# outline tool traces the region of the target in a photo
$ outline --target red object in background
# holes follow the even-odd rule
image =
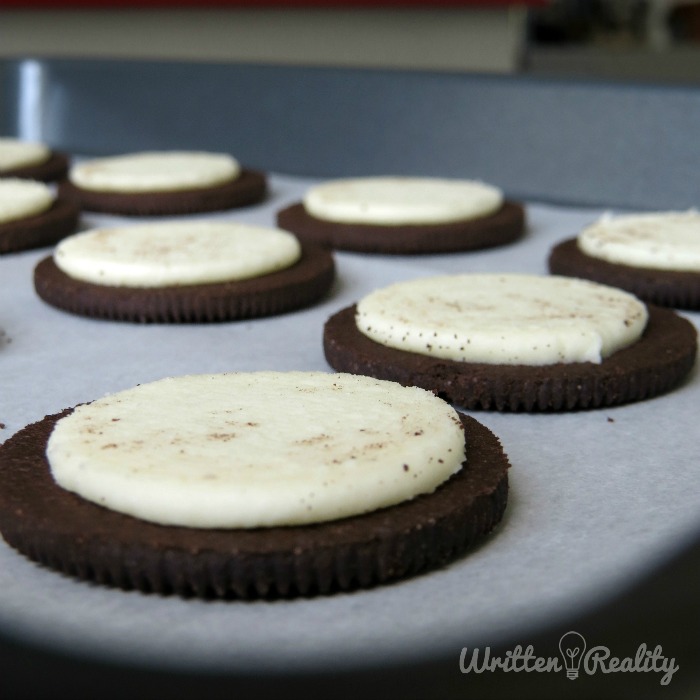
[[[121,8],[171,8],[176,7],[209,8],[215,7],[222,8],[304,8],[372,8],[397,8],[420,7],[427,9],[463,7],[486,8],[516,6],[545,6],[550,0],[326,0],[138,0],[0,0],[0,9],[69,9],[88,8],[92,9]]]

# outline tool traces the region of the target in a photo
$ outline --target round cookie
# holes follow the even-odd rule
[[[10,253],[52,245],[77,229],[79,218],[79,210],[77,206],[61,199],[57,199],[47,185],[41,182],[19,178],[0,178],[0,254]]]
[[[455,413],[443,420],[464,433],[464,466],[433,490],[378,509],[314,523],[244,528],[218,528],[163,525],[104,507],[56,484],[46,451],[54,426],[74,408],[27,426],[0,446],[0,531],[7,542],[29,558],[76,577],[127,589],[192,596],[253,598],[323,594],[383,584],[448,564],[486,536],[500,521],[507,503],[509,462],[497,438],[475,419]],[[315,373],[295,373],[323,375],[324,391],[342,391],[353,377]],[[349,428],[337,422],[337,436],[369,440],[356,419]],[[416,430],[405,440],[432,441],[428,424],[425,431]],[[398,464],[398,473],[409,481],[413,472]],[[369,442],[374,454],[384,452],[384,446]],[[285,423],[285,416],[270,415],[271,421]],[[245,413],[235,412],[240,421],[247,421]]]
[[[69,158],[63,153],[51,150],[44,144],[11,138],[0,138],[0,177],[14,177],[49,182],[61,179],[67,174],[69,167]]]
[[[586,354],[571,355],[571,360],[557,361],[557,353],[562,346],[571,349],[577,342],[577,327],[568,316],[554,307],[551,314],[553,321],[559,315],[569,336],[542,336],[540,331],[549,331],[550,321],[524,319],[518,328],[520,347],[512,352],[507,345],[509,333],[505,326],[495,325],[492,336],[493,356],[464,360],[417,351],[408,345],[393,347],[372,338],[358,327],[358,308],[354,306],[341,310],[325,323],[323,340],[326,359],[334,370],[366,375],[433,390],[449,401],[470,410],[529,411],[555,411],[597,408],[646,399],[668,391],[678,385],[694,365],[697,349],[697,335],[693,325],[670,310],[642,306],[649,316],[639,340],[628,339],[616,350],[614,344],[610,355],[585,360]],[[466,348],[471,338],[463,328],[442,328],[442,337],[437,328],[421,341],[427,345],[448,344],[449,339]],[[543,351],[546,343],[556,351],[543,360],[530,359],[529,338],[536,338]],[[623,315],[617,323],[622,332],[638,322],[632,316]],[[505,347],[513,360],[508,362],[498,359]],[[477,323],[473,339],[477,344],[484,345],[478,336],[482,329]],[[571,284],[597,286],[588,282],[570,280]],[[630,296],[617,290],[601,287],[617,295]],[[591,339],[590,331],[583,325],[580,330]],[[590,344],[588,340],[580,349],[588,353]],[[489,322],[485,316],[480,325],[489,329]],[[398,328],[400,342],[407,332]],[[555,278],[541,277],[542,281],[556,282]],[[529,358],[527,363],[517,357]]]
[[[614,217],[606,216],[580,233],[578,237],[561,242],[552,249],[548,262],[551,273],[588,279],[630,291],[645,301],[658,305],[693,310],[700,308],[700,213],[690,212],[668,212]]]
[[[143,152],[109,157],[83,162],[72,167],[67,178],[59,183],[59,195],[76,203],[83,209],[97,212],[136,216],[179,215],[225,210],[257,203],[267,195],[267,179],[263,172],[242,168],[234,158],[225,154],[183,151],[164,151],[160,152]]]
[[[383,254],[422,254],[466,251],[504,245],[520,238],[525,230],[525,210],[521,204],[505,200],[497,188],[474,181],[432,178],[376,177],[332,181],[310,189],[303,200],[279,211],[277,215],[278,225],[293,232],[302,240],[317,243],[334,249]]]
[[[170,222],[133,227],[94,230],[68,239],[50,256],[39,262],[34,271],[34,288],[41,299],[55,307],[71,313],[102,319],[146,323],[188,323],[225,321],[275,315],[307,306],[322,298],[329,290],[335,277],[335,267],[331,252],[312,246],[301,246],[291,234],[278,230],[227,222]],[[282,244],[283,257],[271,264],[275,244]],[[128,245],[119,247],[121,237],[128,239]],[[284,257],[290,251],[290,242],[291,238],[294,257]],[[230,250],[230,256],[221,256],[220,250]],[[85,248],[74,246],[83,243],[89,244]],[[253,267],[240,267],[246,261]],[[268,243],[274,244],[271,252]]]

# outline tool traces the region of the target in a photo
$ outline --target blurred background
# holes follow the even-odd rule
[[[531,74],[665,82],[700,82],[700,2],[687,0],[357,0],[215,0],[204,3],[193,0],[86,0],[59,2],[55,0],[0,0],[0,58],[33,57],[99,57],[145,59],[260,62]]]

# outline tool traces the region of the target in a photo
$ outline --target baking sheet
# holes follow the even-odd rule
[[[549,415],[472,413],[499,436],[512,462],[510,503],[503,523],[483,545],[448,567],[410,580],[371,590],[311,599],[266,602],[200,601],[124,592],[75,581],[33,564],[0,541],[0,632],[80,655],[155,667],[256,672],[353,668],[454,655],[456,668],[462,646],[489,646],[508,641],[524,644],[538,626],[570,617],[618,592],[670,555],[700,529],[696,427],[700,385],[696,370],[680,389],[650,401],[597,411]],[[449,255],[397,257],[336,253],[338,279],[332,293],[316,307],[274,318],[203,326],[143,326],[91,320],[65,314],[46,305],[33,292],[32,269],[47,249],[0,257],[0,441],[44,415],[141,383],[176,374],[277,369],[329,371],[321,347],[322,326],[327,317],[377,287],[421,275],[478,271],[545,273],[548,249],[600,215],[601,211],[528,203],[528,233],[518,244],[487,251]],[[276,209],[297,200],[314,179],[273,175],[270,198],[262,205],[209,217],[272,225]],[[85,214],[82,228],[126,221],[118,217]],[[698,326],[700,314],[684,314]]]

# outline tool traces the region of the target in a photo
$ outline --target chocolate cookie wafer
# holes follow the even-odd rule
[[[69,157],[64,153],[50,149],[43,143],[33,142],[12,138],[0,138],[0,177],[8,177],[28,179],[46,182],[56,181],[66,176],[70,164]]]
[[[95,318],[146,323],[188,323],[226,321],[272,315],[307,306],[323,297],[331,287],[335,274],[334,259],[329,251],[313,246],[302,246],[291,233],[277,229],[226,221],[188,220],[96,229],[72,236],[61,242],[50,257],[45,258],[35,267],[34,280],[36,292],[45,302],[65,311]]]
[[[692,310],[700,310],[700,272],[640,267],[609,262],[586,254],[579,248],[576,238],[561,242],[550,251],[548,262],[549,270],[554,274],[584,278],[624,289],[634,294],[645,301],[662,306]]]
[[[496,436],[471,417],[461,416],[454,426],[463,429],[464,462],[460,469],[433,490],[392,505],[321,522],[261,527],[194,527],[177,524],[163,525],[106,507],[58,485],[47,457],[49,438],[61,418],[72,415],[72,410],[48,417],[21,430],[0,447],[0,532],[10,545],[33,560],[71,576],[111,586],[156,593],[206,597],[243,598],[309,596],[376,586],[441,567],[456,559],[491,532],[502,518],[508,495],[508,460]],[[411,482],[413,470],[428,466],[412,463],[397,466],[399,475]],[[415,430],[402,443],[431,439],[428,433]],[[339,381],[345,389],[348,379]]]
[[[54,244],[76,230],[79,218],[78,206],[56,197],[50,187],[43,182],[14,178],[0,178],[0,254],[15,252]]]
[[[31,249],[51,246],[67,236],[75,232],[78,226],[80,213],[79,209],[75,204],[58,198],[47,211],[21,219],[0,223],[0,254],[6,254]]]
[[[242,168],[235,158],[225,154],[203,152],[175,151],[153,152],[149,151],[84,161],[71,167],[68,178],[59,183],[60,196],[75,202],[83,209],[98,212],[133,216],[181,215],[193,213],[220,211],[260,202],[267,194],[267,179],[263,172]]]
[[[476,332],[447,327],[443,336],[437,331],[424,333],[419,342],[432,346],[452,340],[464,350],[471,342],[492,350],[498,355],[487,360],[453,359],[400,348],[377,341],[359,329],[357,307],[352,305],[333,315],[325,324],[323,338],[324,350],[328,363],[337,371],[357,373],[433,390],[448,401],[471,410],[526,411],[556,411],[598,408],[647,399],[671,390],[680,384],[694,365],[697,349],[697,333],[692,324],[672,311],[652,306],[646,307],[643,317],[636,311],[608,325],[629,330],[639,324],[640,335],[633,334],[603,358],[556,360],[560,351],[588,335],[585,325],[577,326],[573,312],[570,318],[553,307],[548,322],[541,324],[530,316],[523,325],[526,334],[519,350],[521,357],[512,357],[508,327],[497,327],[493,348]],[[572,335],[564,340],[551,336],[548,327],[559,316]],[[551,345],[552,354],[544,362],[537,360],[538,346]],[[511,297],[504,300],[511,307],[518,303]],[[484,301],[474,299],[470,303],[477,306]],[[597,342],[594,333],[591,337],[593,348]],[[600,297],[601,308],[607,300]],[[519,330],[515,323],[511,332]]]
[[[617,215],[606,214],[581,230],[575,239],[565,241],[554,247],[549,257],[549,268],[554,273],[590,279],[631,291],[643,300],[659,305],[688,309],[700,309],[700,213],[693,209],[686,211],[672,211]]]
[[[525,209],[520,203],[504,200],[499,190],[481,183],[423,178],[362,178],[355,180],[332,181],[309,191],[303,201],[280,210],[277,215],[278,225],[295,233],[301,240],[323,245],[334,249],[383,254],[422,254],[467,251],[510,244],[520,238],[525,231]]]
[[[244,170],[235,180],[211,187],[186,189],[174,191],[146,192],[104,192],[81,189],[65,179],[57,185],[60,196],[79,205],[84,210],[130,216],[147,216],[180,215],[220,211],[249,205],[262,201],[267,194],[267,184],[265,175],[259,171]]]
[[[67,154],[61,152],[53,151],[45,162],[15,168],[1,173],[2,177],[14,177],[23,178],[47,182],[53,182],[63,179],[66,175],[70,166],[70,160]]]
[[[205,323],[237,320],[281,314],[307,306],[321,299],[331,288],[336,273],[332,257],[328,251],[312,246],[304,246],[299,261],[292,267],[260,277],[245,280],[197,285],[163,287],[159,288],[112,287],[85,282],[70,277],[58,268],[51,257],[44,258],[35,268],[34,281],[36,292],[43,301],[61,310],[91,318],[140,323]]]

